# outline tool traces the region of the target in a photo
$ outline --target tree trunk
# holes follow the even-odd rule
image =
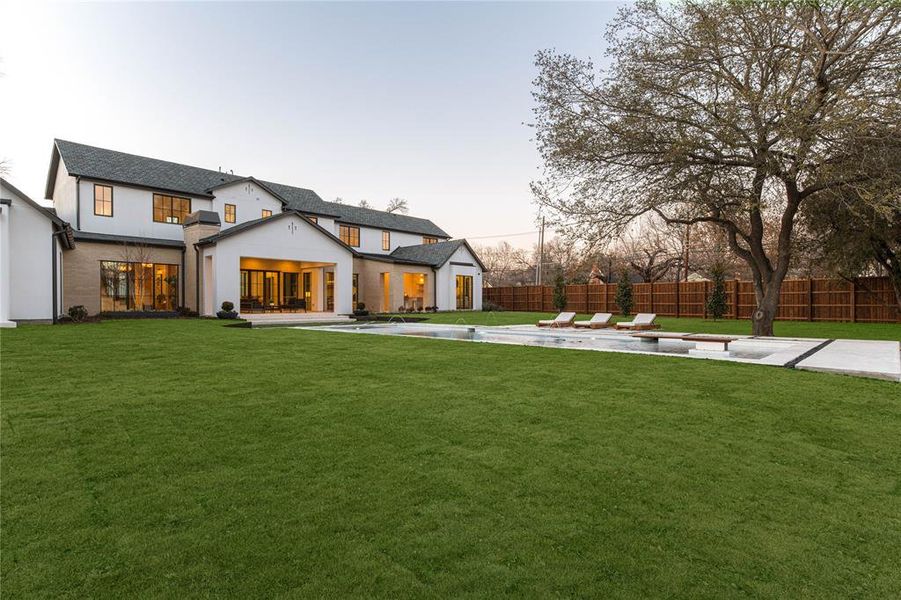
[[[778,310],[779,298],[779,288],[781,288],[781,282],[778,284],[770,284],[764,293],[762,300],[759,300],[756,308],[752,315],[752,332],[754,336],[774,336],[773,324]]]

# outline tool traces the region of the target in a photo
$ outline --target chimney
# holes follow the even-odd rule
[[[219,214],[213,211],[201,210],[190,213],[185,219],[183,226],[185,249],[185,272],[183,278],[185,289],[185,303],[188,308],[199,312],[198,300],[199,294],[198,285],[203,285],[198,276],[198,251],[195,245],[201,240],[219,233],[221,226]]]

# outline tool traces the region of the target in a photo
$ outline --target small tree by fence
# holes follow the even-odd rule
[[[562,273],[557,275],[555,282],[553,302],[554,302],[554,307],[560,312],[565,310],[567,303],[567,298],[565,288],[565,282]]]
[[[711,276],[712,290],[707,300],[707,313],[715,320],[721,319],[727,312],[728,307],[726,294],[725,279],[725,266],[721,263],[715,263],[711,268]]]
[[[888,277],[862,277],[850,281],[835,279],[788,279],[783,284],[777,318],[783,320],[874,322],[901,322],[891,282]],[[661,316],[688,317],[708,317],[707,302],[712,286],[710,281],[674,282],[632,283],[633,312],[652,312]],[[507,310],[552,312],[555,308],[553,302],[553,287],[549,286],[485,287],[482,298]],[[582,313],[616,312],[616,284],[565,285],[567,301],[565,309]],[[749,319],[756,305],[755,293],[751,281],[727,280],[725,286],[727,306],[724,318]]]
[[[619,280],[617,284],[615,302],[622,315],[630,315],[633,304],[632,286],[628,270],[624,269],[619,273]]]

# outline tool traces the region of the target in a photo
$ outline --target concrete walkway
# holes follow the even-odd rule
[[[835,340],[796,364],[794,368],[816,371],[839,373],[901,382],[901,343],[889,341],[854,340]]]

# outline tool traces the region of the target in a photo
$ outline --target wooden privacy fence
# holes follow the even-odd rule
[[[852,282],[832,279],[786,279],[782,286],[777,319],[787,320],[873,322],[897,322],[901,319],[889,277],[862,277]],[[633,283],[633,312],[652,312],[662,316],[707,317],[706,300],[712,288],[712,283],[708,281]],[[483,288],[483,300],[513,311],[553,311],[553,289],[550,285]],[[616,284],[566,285],[567,310],[583,313],[606,312],[618,312],[615,302]],[[725,318],[750,319],[756,304],[753,282],[732,280],[726,282],[727,308]]]

